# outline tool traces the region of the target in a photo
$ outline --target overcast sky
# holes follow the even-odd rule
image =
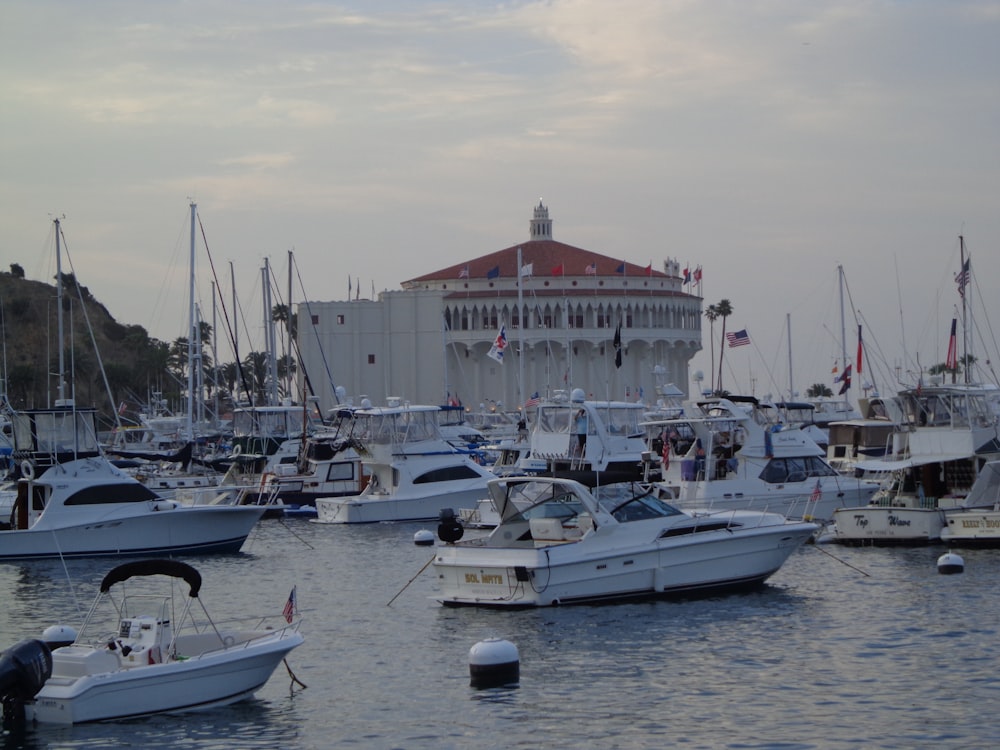
[[[1000,253],[1000,3],[932,0],[821,2],[782,0],[560,0],[493,3],[396,1],[292,2],[209,0],[182,2],[7,0],[0,7],[0,268],[19,262],[30,278],[52,281],[52,218],[61,216],[75,274],[120,322],[140,324],[165,341],[186,334],[189,201],[196,200],[208,245],[227,295],[232,262],[240,304],[257,309],[264,257],[283,280],[291,249],[308,299],[343,299],[351,276],[366,291],[398,288],[403,280],[527,240],[532,206],[544,199],[560,241],[643,265],[670,257],[704,269],[704,304],[730,299],[729,330],[747,328],[753,344],[726,351],[725,388],[773,395],[789,389],[787,320],[791,320],[793,386],[828,382],[841,350],[837,266],[843,265],[853,307],[864,318],[868,351],[886,361],[881,389],[890,368],[943,362],[956,295],[959,235],[964,234],[976,274],[973,298],[991,296],[979,324],[996,317]],[[209,310],[209,269],[200,257],[199,296]],[[692,364],[707,375],[711,362],[706,320],[703,351]],[[856,347],[855,315],[847,309],[850,359]]]

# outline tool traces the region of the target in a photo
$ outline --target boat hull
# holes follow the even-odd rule
[[[72,724],[131,718],[155,714],[200,710],[249,698],[264,684],[289,652],[304,641],[298,632],[275,632],[259,640],[172,662],[125,668],[76,677],[59,675],[60,648],[53,652],[53,675],[28,707],[29,717],[43,723]],[[91,651],[70,645],[69,657],[73,649]]]
[[[872,506],[839,509],[834,515],[834,539],[840,543],[850,545],[872,545],[879,546],[928,544],[939,540],[945,521],[945,512],[935,508],[913,508]]]
[[[942,541],[953,546],[984,547],[1000,547],[1000,511],[992,510],[966,510],[949,513],[940,535]]]
[[[315,501],[317,515],[316,522],[335,524],[352,524],[407,521],[433,520],[438,518],[441,510],[447,508],[472,508],[486,492],[484,484],[477,481],[465,489],[451,491],[437,490],[432,494],[401,493],[381,495],[377,493],[350,497],[319,498]]]
[[[177,506],[172,503],[157,503],[160,510],[145,512],[127,505],[109,506],[112,510],[100,517],[81,522],[55,525],[39,524],[29,529],[0,531],[0,560],[24,560],[63,557],[128,556],[167,554],[199,554],[237,552],[266,509],[261,506]]]
[[[433,563],[441,593],[436,598],[447,606],[471,605],[493,607],[531,607],[621,599],[684,595],[759,585],[779,569],[786,559],[814,533],[816,526],[807,522],[763,527],[738,532],[738,537],[727,529],[660,539],[654,544],[628,549],[611,537],[601,544],[595,535],[588,540],[589,549],[582,555],[580,543],[542,546],[534,549],[504,549],[460,544],[439,546]]]

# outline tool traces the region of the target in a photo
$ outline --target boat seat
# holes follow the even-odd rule
[[[578,517],[579,524],[564,526],[560,518],[529,518],[529,526],[533,540],[537,542],[567,542],[576,541],[583,537],[586,531],[593,528],[593,521],[590,515]]]

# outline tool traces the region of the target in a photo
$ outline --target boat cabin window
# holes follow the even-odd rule
[[[537,421],[538,430],[542,432],[559,433],[569,433],[573,409],[566,407],[544,407],[539,410]]]
[[[355,477],[354,467],[356,462],[349,461],[347,462],[341,462],[333,463],[328,466],[327,480],[331,481],[342,480],[353,480]]]
[[[819,457],[811,456],[807,457],[783,458],[772,458],[759,475],[763,481],[774,484],[795,483],[804,481],[811,477],[835,476],[837,472]]]
[[[656,496],[655,487],[635,484],[626,484],[622,483],[599,488],[595,490],[601,507],[621,523],[680,515],[681,511]]]
[[[151,490],[142,484],[125,483],[100,486],[93,486],[84,488],[68,497],[65,502],[65,506],[129,503],[155,501],[160,498]]]
[[[470,466],[464,464],[460,465],[444,467],[430,471],[418,476],[413,480],[414,484],[454,481],[479,478],[481,475]]]

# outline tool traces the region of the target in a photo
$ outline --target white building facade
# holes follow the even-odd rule
[[[548,209],[540,202],[533,210],[528,241],[403,282],[401,290],[382,292],[376,299],[301,303],[298,307],[298,340],[303,372],[324,411],[338,404],[337,389],[356,401],[366,395],[375,405],[397,396],[414,403],[460,402],[473,410],[483,405],[512,411],[536,393],[543,397],[555,391],[581,387],[591,398],[656,402],[658,388],[670,382],[687,395],[689,361],[701,348],[701,297],[686,292],[679,262],[668,258],[661,271],[554,241]],[[501,362],[489,355],[502,326],[508,342]],[[620,366],[616,365],[615,333],[620,331]]]

